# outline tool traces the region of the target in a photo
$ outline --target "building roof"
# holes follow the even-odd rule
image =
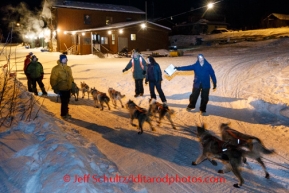
[[[200,19],[199,21],[192,23],[194,22],[180,24],[174,27],[188,26],[197,25],[197,24],[206,25],[226,25],[228,26],[229,24],[223,21],[211,21],[204,19]]]
[[[268,17],[273,16],[280,20],[289,20],[289,15],[276,13],[272,13],[266,18],[270,18]]]
[[[78,30],[67,31],[68,33],[72,33],[74,32],[79,33],[84,32],[97,31],[110,30],[114,30],[127,27],[134,25],[136,25],[144,23],[149,23],[151,24],[170,31],[171,29],[167,27],[161,25],[148,21],[143,20],[141,21],[134,21],[124,22],[116,23],[109,25],[101,27]]]
[[[103,11],[118,12],[122,12],[140,14],[145,14],[145,12],[137,8],[130,6],[119,5],[109,4],[92,3],[88,2],[67,1],[65,1],[67,0],[56,0],[56,1],[52,7],[59,8],[68,8],[77,9],[96,10]]]

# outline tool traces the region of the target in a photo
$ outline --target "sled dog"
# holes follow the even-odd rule
[[[108,91],[109,96],[112,102],[115,107],[117,106],[116,102],[118,101],[116,100],[119,100],[121,104],[121,107],[124,108],[123,104],[121,99],[124,97],[125,97],[125,95],[121,95],[121,94],[120,92],[113,89],[114,88],[109,88]]]
[[[90,92],[89,88],[90,88],[85,82],[81,82],[81,89],[82,93],[82,97],[83,99],[86,92],[88,95],[88,99],[89,97],[89,92]]]
[[[271,154],[275,151],[274,150],[270,150],[265,147],[260,139],[256,137],[241,133],[231,128],[230,128],[228,123],[222,123],[220,126],[221,133],[222,137],[222,140],[227,142],[233,145],[238,145],[244,147],[249,150],[245,153],[244,161],[245,162],[246,162],[246,158],[245,157],[248,157],[256,160],[262,167],[265,173],[265,178],[269,179],[270,177],[269,173],[267,172],[266,167],[264,163],[261,158],[261,154]]]
[[[109,102],[110,100],[108,96],[107,97],[106,93],[101,92],[95,89],[96,88],[91,88],[90,92],[92,96],[95,103],[95,107],[99,108],[98,107],[100,103],[101,109],[102,111],[103,109],[103,103],[107,103],[106,104],[109,110],[110,110]]]
[[[150,103],[149,108],[149,115],[152,116],[156,117],[156,114],[158,114],[159,118],[158,122],[157,120],[159,126],[161,125],[161,121],[165,116],[169,121],[173,129],[177,129],[176,128],[171,118],[171,116],[174,112],[173,110],[169,109],[167,105],[164,105],[158,102],[154,99],[150,99],[149,102]]]
[[[131,100],[129,100],[126,104],[126,108],[128,109],[130,116],[130,122],[132,126],[136,126],[133,122],[134,119],[137,119],[138,121],[138,128],[140,131],[139,130],[138,134],[142,134],[143,132],[143,124],[145,121],[148,122],[152,131],[156,131],[155,130],[152,125],[150,121],[150,119],[147,113],[147,110],[138,106]]]
[[[79,89],[77,85],[75,85],[77,84],[73,82],[72,84],[71,95],[72,96],[76,97],[75,98],[75,101],[78,101],[79,91]]]
[[[207,159],[214,165],[217,165],[217,162],[213,159],[216,158],[221,161],[225,165],[224,169],[218,171],[218,173],[225,173],[231,171],[235,174],[234,175],[238,178],[238,183],[233,185],[234,187],[239,188],[244,182],[244,180],[241,175],[239,168],[242,162],[242,156],[244,152],[245,151],[235,146],[227,143],[221,140],[209,133],[209,131],[205,129],[205,125],[201,126],[203,127],[197,126],[197,135],[202,147],[202,151],[201,155],[197,158],[197,160],[192,162],[192,165],[196,165]]]

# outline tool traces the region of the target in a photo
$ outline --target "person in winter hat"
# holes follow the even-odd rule
[[[161,86],[162,78],[162,74],[161,69],[159,65],[152,56],[149,56],[148,59],[149,63],[147,67],[147,71],[146,75],[145,84],[149,83],[149,88],[151,97],[152,101],[156,100],[155,87],[159,95],[159,96],[164,105],[168,105],[167,104],[166,98],[162,90]]]
[[[29,63],[31,62],[31,57],[33,54],[31,51],[26,57],[24,61],[24,66],[23,70],[27,78],[27,88],[29,92],[33,92],[32,86],[31,79],[29,79],[26,73],[25,73]]]
[[[201,92],[201,98],[200,111],[203,115],[206,111],[207,104],[209,100],[210,84],[210,79],[212,80],[213,86],[213,90],[215,91],[217,86],[217,82],[215,74],[213,69],[210,63],[206,60],[202,54],[199,54],[195,63],[187,66],[177,67],[175,67],[176,70],[181,71],[189,71],[193,70],[195,75],[194,76],[193,87],[192,92],[189,99],[190,102],[188,106],[187,105],[187,110],[190,111],[194,109],[197,101],[200,94]]]
[[[61,112],[60,114],[63,119],[71,118],[71,114],[70,116],[69,111],[68,105],[70,100],[71,94],[72,84],[74,81],[71,68],[67,64],[68,60],[66,55],[64,54],[60,54],[58,62],[57,60],[57,65],[52,68],[50,79],[50,84],[55,93],[59,94],[61,102]]]
[[[146,72],[146,68],[147,68],[145,59],[140,55],[138,51],[134,51],[132,54],[132,58],[127,65],[122,71],[123,72],[124,72],[132,68],[132,71],[133,77],[135,81],[135,93],[134,97],[143,96],[144,93],[143,80],[145,78]]]
[[[47,93],[44,86],[43,82],[42,82],[44,75],[43,67],[41,63],[39,61],[38,63],[38,59],[34,54],[31,58],[31,62],[28,65],[25,71],[26,76],[30,79],[32,86],[32,90],[37,97],[38,93],[36,86],[36,82],[38,84],[42,92],[42,95],[47,95]]]

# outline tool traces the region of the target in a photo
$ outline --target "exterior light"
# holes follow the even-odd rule
[[[109,34],[113,33],[109,30],[108,33]]]
[[[146,24],[144,23],[142,24],[141,25],[142,30],[143,29],[146,28]]]
[[[46,36],[50,35],[51,31],[47,29],[44,30],[44,35]]]
[[[83,31],[82,36],[85,36],[85,33]]]
[[[62,30],[58,29],[55,31],[59,32]]]
[[[123,32],[122,28],[121,30],[120,28],[119,33],[122,34]]]
[[[64,31],[65,36],[67,33],[67,31]]]
[[[72,32],[72,35],[75,35],[76,33],[77,32]]]
[[[213,3],[208,3],[207,7],[208,9],[212,9],[213,7]]]

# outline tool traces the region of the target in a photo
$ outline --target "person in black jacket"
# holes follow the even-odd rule
[[[161,69],[159,65],[152,56],[149,56],[148,59],[149,63],[147,67],[147,72],[145,82],[146,85],[149,81],[149,87],[151,98],[152,99],[156,100],[155,87],[159,95],[159,96],[164,105],[168,105],[167,104],[166,98],[163,92],[161,87],[162,75]]]
[[[25,71],[26,76],[30,79],[32,85],[32,89],[35,95],[38,96],[38,92],[36,86],[37,86],[36,83],[38,84],[42,92],[42,95],[47,95],[47,91],[46,93],[45,87],[42,81],[43,79],[44,73],[42,64],[39,61],[38,63],[38,59],[34,54],[31,58],[31,62],[28,65]]]

